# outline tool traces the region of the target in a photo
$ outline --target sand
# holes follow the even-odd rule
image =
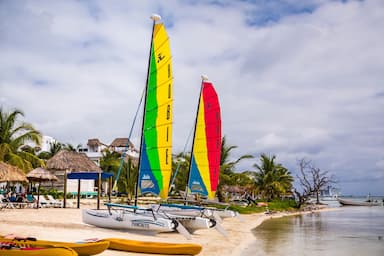
[[[74,242],[92,238],[122,238],[134,240],[147,241],[187,243],[196,243],[202,245],[203,249],[199,255],[203,256],[222,255],[241,255],[242,251],[254,242],[255,238],[251,230],[259,225],[266,219],[290,215],[289,213],[282,213],[267,215],[263,213],[244,215],[239,218],[224,219],[222,225],[228,234],[227,238],[214,229],[196,231],[192,236],[192,240],[188,240],[178,233],[160,233],[156,234],[130,230],[126,231],[106,229],[96,227],[82,223],[81,214],[82,209],[89,208],[95,208],[94,204],[90,202],[81,204],[81,209],[73,208],[65,208],[15,209],[2,209],[0,212],[0,235],[14,234],[20,236],[36,237],[38,239],[60,241]],[[136,253],[132,253],[107,250],[98,255],[106,255],[115,256],[122,255],[139,255]],[[138,254],[141,255],[153,255],[151,254]]]

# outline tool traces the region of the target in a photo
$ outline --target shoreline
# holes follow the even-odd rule
[[[17,236],[28,237],[35,237],[42,240],[76,242],[94,238],[111,238],[113,237],[134,240],[179,243],[196,243],[202,245],[203,248],[199,256],[218,255],[231,255],[240,256],[245,249],[252,244],[255,240],[252,230],[268,219],[328,210],[332,208],[326,208],[310,211],[284,212],[279,212],[271,214],[259,213],[241,215],[241,219],[237,218],[225,219],[222,224],[223,228],[227,231],[229,237],[225,237],[215,229],[199,230],[192,234],[192,239],[188,240],[178,233],[161,233],[155,234],[143,231],[123,230],[116,230],[100,228],[82,223],[81,216],[82,209],[91,208],[96,208],[91,204],[81,205],[81,209],[73,208],[8,209],[4,209],[0,211],[0,235],[13,234]],[[142,254],[107,250],[100,254],[100,256],[139,255],[154,255],[152,254]]]
[[[250,228],[249,229],[249,234],[239,246],[237,246],[231,255],[238,256],[242,256],[244,251],[251,245],[255,242],[256,238],[254,234],[253,235],[252,230],[256,228],[260,225],[265,221],[276,218],[288,217],[290,216],[303,215],[310,214],[320,212],[337,210],[337,208],[332,208],[328,206],[323,206],[323,207],[315,209],[302,211],[304,210],[299,210],[292,212],[278,212],[271,214],[268,215],[264,214],[257,219],[255,223],[256,225]]]

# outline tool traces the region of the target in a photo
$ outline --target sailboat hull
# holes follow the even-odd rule
[[[368,201],[359,201],[347,200],[339,198],[337,199],[340,204],[344,206],[379,206],[382,205],[378,202]]]
[[[155,232],[171,232],[175,231],[177,224],[170,219],[154,217],[144,214],[139,214],[132,212],[124,210],[119,210],[111,212],[107,210],[96,210],[86,209],[82,211],[82,219],[84,223],[104,228],[117,229],[124,229],[143,230]]]
[[[151,207],[153,211],[160,215],[165,215],[170,218],[178,221],[188,230],[192,232],[201,229],[208,229],[213,227],[216,225],[216,221],[208,217],[213,215],[210,211],[207,212],[195,209],[183,209],[175,207],[152,205]]]
[[[239,213],[235,211],[229,210],[225,210],[227,209],[223,210],[217,209],[218,210],[213,210],[219,217],[223,219],[228,218],[233,218],[239,216]]]
[[[216,222],[212,219],[201,217],[195,217],[192,219],[181,219],[179,220],[182,225],[188,230],[191,232],[202,229],[208,229],[214,227],[216,224]]]

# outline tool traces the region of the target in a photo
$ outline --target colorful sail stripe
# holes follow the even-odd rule
[[[199,193],[208,196],[209,199],[214,199],[219,178],[220,162],[221,138],[221,121],[220,108],[218,98],[213,86],[212,83],[207,82],[203,82],[199,103],[199,109],[197,119],[194,143],[193,146],[193,155],[191,161],[191,166],[189,184],[189,189],[194,193]]]
[[[154,25],[151,54],[150,66],[147,89],[147,97],[145,109],[145,116],[143,128],[143,139],[140,157],[140,166],[139,187],[141,193],[152,193],[166,199],[168,193],[168,189],[171,172],[172,156],[172,143],[172,74],[171,55],[169,41],[164,25],[160,23]]]
[[[211,83],[205,82],[203,95],[204,99],[205,107],[205,126],[207,147],[208,159],[209,164],[210,184],[212,193],[215,193],[218,183],[219,179],[220,167],[220,162],[221,144],[222,140],[221,135],[221,119],[220,108],[218,98],[213,86]]]

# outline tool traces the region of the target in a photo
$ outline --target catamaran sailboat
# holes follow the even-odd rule
[[[149,192],[162,196],[167,196],[171,170],[172,156],[172,104],[173,100],[172,89],[172,73],[171,54],[169,41],[164,24],[160,21],[161,19],[159,15],[152,15],[153,25],[146,85],[145,90],[144,105],[139,163],[139,175],[136,189],[134,206],[113,204],[107,204],[109,210],[83,210],[83,222],[104,228],[135,229],[146,230],[158,232],[169,232],[177,230],[186,233],[182,226],[177,220],[153,213],[148,214],[148,209],[140,209],[137,205],[137,192],[139,185],[142,193]]]
[[[209,228],[215,226],[216,222],[212,219],[196,216],[176,215],[161,211],[155,211],[150,208],[141,208],[137,206],[137,197],[139,193],[143,194],[148,193],[159,196],[164,199],[167,199],[172,166],[172,105],[173,101],[172,86],[172,74],[171,55],[168,37],[164,25],[160,22],[160,16],[153,15],[153,28],[147,80],[144,100],[144,111],[142,125],[142,132],[140,148],[138,183],[136,183],[135,196],[135,202],[134,206],[110,203],[107,202],[108,210],[83,210],[83,222],[101,227],[112,228],[125,228],[149,230],[159,232],[167,232],[177,230],[189,239],[191,234],[182,226],[185,225],[192,231],[202,228]]]
[[[235,217],[237,214],[233,211],[225,209],[210,208],[201,206],[187,205],[188,192],[205,196],[209,199],[214,199],[219,179],[220,167],[221,141],[221,118],[220,107],[218,97],[213,85],[206,76],[202,76],[201,88],[197,110],[194,132],[194,136],[189,167],[188,184],[185,193],[185,204],[167,204],[153,205],[151,208],[176,215],[186,215],[203,217],[207,217],[217,222],[215,226],[221,233],[225,234],[224,230],[219,223],[222,217]]]

